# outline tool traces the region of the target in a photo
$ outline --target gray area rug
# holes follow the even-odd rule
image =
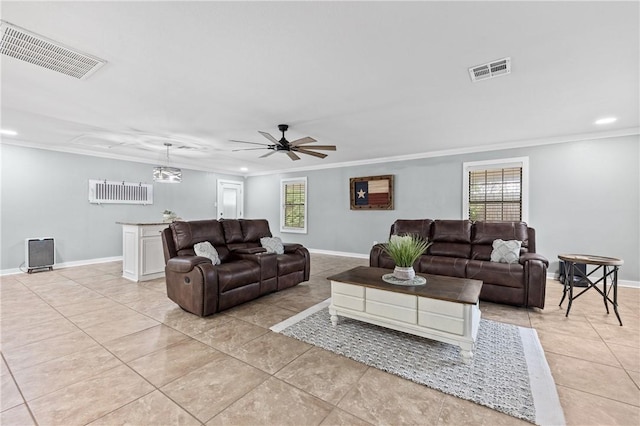
[[[474,357],[470,365],[462,363],[458,347],[347,318],[341,317],[337,327],[332,327],[326,301],[273,327],[272,330],[322,348],[379,369],[454,396],[474,402],[523,420],[542,425],[553,424],[564,424],[564,418],[555,386],[535,330],[487,320],[481,320]]]

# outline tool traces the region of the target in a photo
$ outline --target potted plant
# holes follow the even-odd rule
[[[163,212],[163,222],[168,223],[172,222],[177,219],[177,214],[171,210],[165,209]]]
[[[382,245],[384,251],[393,259],[395,265],[393,276],[401,280],[412,280],[415,276],[415,272],[413,265],[423,253],[425,253],[431,243],[416,235],[410,235],[401,236],[397,235],[392,235],[388,243]]]

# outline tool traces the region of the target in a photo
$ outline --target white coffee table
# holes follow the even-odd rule
[[[427,279],[427,284],[420,286],[400,286],[387,283],[382,280],[382,275],[392,272],[387,269],[368,267],[358,267],[327,278],[331,281],[332,300],[329,309],[333,326],[337,326],[339,316],[350,318],[442,342],[459,346],[463,361],[468,364],[472,359],[481,316],[479,308],[479,296],[483,281],[425,274],[419,274]]]

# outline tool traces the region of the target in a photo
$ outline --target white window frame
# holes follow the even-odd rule
[[[308,190],[307,177],[299,177],[295,178],[287,178],[281,179],[280,192],[280,231],[284,233],[307,233],[308,217]],[[305,199],[304,206],[304,228],[299,228],[285,227],[285,188],[287,184],[291,184],[294,183],[304,183],[304,195]]]
[[[522,221],[529,224],[529,157],[516,157],[514,158],[500,159],[480,161],[468,162],[463,162],[463,185],[462,216],[463,219],[469,219],[469,171],[507,168],[512,167],[522,167]]]

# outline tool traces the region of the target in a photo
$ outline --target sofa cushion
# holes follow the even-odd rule
[[[231,262],[222,264],[217,267],[219,291],[220,293],[247,285],[247,284],[258,283],[261,277],[260,272],[260,266],[254,262],[246,260],[238,260]]]
[[[423,240],[429,240],[430,236],[431,228],[433,221],[429,219],[424,219],[420,220],[396,220],[393,225],[391,231],[391,235],[401,235],[412,234],[420,236]]]
[[[427,254],[435,256],[440,256],[458,258],[464,258],[468,259],[470,257],[471,249],[471,245],[469,244],[456,243],[442,242],[433,242],[427,251]]]
[[[492,243],[493,250],[491,254],[491,262],[510,263],[514,263],[519,261],[521,244],[521,241],[513,240],[505,241],[501,239],[497,239]]]
[[[214,247],[207,241],[199,243],[194,245],[194,250],[196,255],[199,256],[209,258],[212,262],[213,265],[217,265],[221,263],[218,253]]]
[[[464,278],[466,273],[466,266],[468,259],[463,258],[423,255],[418,262],[418,271],[421,272],[436,275],[443,275]]]
[[[432,241],[437,242],[460,243],[471,243],[471,222],[468,220],[435,220],[433,226]]]
[[[518,263],[500,263],[487,261],[469,260],[467,264],[466,278],[473,279],[482,280],[483,282],[501,286],[519,288],[524,288],[525,284],[524,275],[524,266]]]
[[[169,225],[172,230],[175,247],[177,251],[184,249],[191,248],[195,244],[205,241],[209,241],[213,245],[223,245],[225,242],[223,230],[220,222],[213,220],[202,220],[198,221],[188,221],[190,222],[178,221],[174,222]]]
[[[529,230],[526,223],[522,222],[486,222],[482,221],[473,223],[472,232],[472,242],[471,259],[478,260],[491,260],[492,246],[493,242],[498,239],[507,240],[517,240],[522,242],[520,250],[520,255],[529,252]]]
[[[502,222],[481,221],[473,223],[472,242],[474,244],[481,244],[492,245],[494,240],[498,239],[507,240],[517,240],[522,242],[521,247],[526,248],[528,247],[528,228],[526,222]]]
[[[233,219],[226,219],[219,221],[222,225],[224,232],[224,236],[226,244],[239,243],[244,242],[244,238],[239,220]]]
[[[267,250],[267,254],[268,253],[284,254],[284,247],[282,241],[279,237],[264,237],[260,239],[260,244]]]
[[[299,271],[303,271],[305,267],[305,258],[299,255],[295,254],[283,254],[277,256],[277,260],[278,276],[280,277],[284,275]]]
[[[270,230],[268,221],[264,219],[241,219],[239,221],[243,235],[243,242],[255,242],[259,241],[262,237],[272,237]]]

